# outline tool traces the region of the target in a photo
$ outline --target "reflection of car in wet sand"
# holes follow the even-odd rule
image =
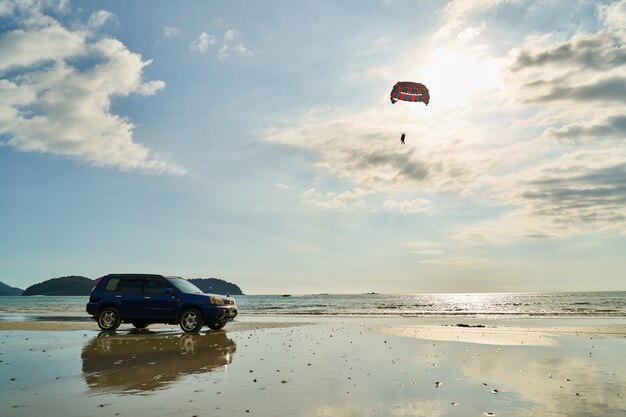
[[[232,357],[236,349],[235,343],[222,332],[216,332],[192,334],[161,334],[145,332],[130,334],[103,333],[84,345],[82,352],[83,376],[90,389],[106,391],[117,391],[130,393],[144,391],[157,390],[174,381],[181,376],[215,371],[223,368],[232,362]]]

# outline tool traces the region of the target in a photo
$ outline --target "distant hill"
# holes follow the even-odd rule
[[[49,295],[72,296],[76,296],[89,295],[95,282],[87,277],[79,276],[66,276],[64,277],[54,278],[31,286],[24,290],[23,295],[27,296],[34,295]]]
[[[197,278],[195,279],[189,279],[189,281],[206,293],[222,294],[239,295],[243,295],[240,287],[235,284],[220,279],[214,278]]]
[[[12,287],[2,282],[0,282],[0,296],[18,296],[22,295],[23,291],[23,290],[18,288]]]
[[[14,289],[20,292],[13,295],[23,295],[27,296],[36,295],[83,296],[88,296],[90,293],[95,281],[86,277],[80,276],[67,276],[63,277],[55,278],[30,286],[26,290]],[[216,278],[199,278],[189,280],[205,292],[220,294],[243,295],[241,289],[235,284]],[[0,283],[0,295],[4,287],[12,288]]]

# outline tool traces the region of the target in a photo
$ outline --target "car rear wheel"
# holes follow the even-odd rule
[[[106,331],[113,331],[117,329],[121,323],[121,317],[118,310],[113,307],[106,307],[99,312],[97,318],[97,323],[101,330]]]
[[[182,314],[180,320],[180,326],[183,331],[188,332],[198,332],[204,325],[203,319],[200,312],[196,309],[186,309]]]
[[[208,325],[209,328],[213,330],[219,330],[223,328],[226,324],[226,321],[219,321],[215,323],[213,323]]]

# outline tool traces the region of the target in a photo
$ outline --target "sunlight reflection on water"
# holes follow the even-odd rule
[[[528,294],[524,293],[498,294],[492,293],[478,294],[376,294],[315,294],[283,296],[279,295],[257,295],[235,296],[240,314],[349,315],[403,315],[426,316],[487,316],[534,317],[555,316],[626,317],[626,292],[579,292],[575,293]],[[86,315],[85,306],[89,297],[51,297],[0,297],[0,321],[3,315],[20,313],[30,315],[45,314]]]

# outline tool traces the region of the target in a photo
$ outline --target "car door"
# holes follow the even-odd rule
[[[134,318],[141,317],[143,313],[144,293],[143,295],[144,278],[126,277],[118,284],[118,288],[116,296],[122,306],[122,310],[121,314],[123,318]]]
[[[162,320],[174,320],[176,313],[176,299],[173,288],[163,280],[158,278],[147,278],[145,287],[143,307],[145,316],[151,318]]]

